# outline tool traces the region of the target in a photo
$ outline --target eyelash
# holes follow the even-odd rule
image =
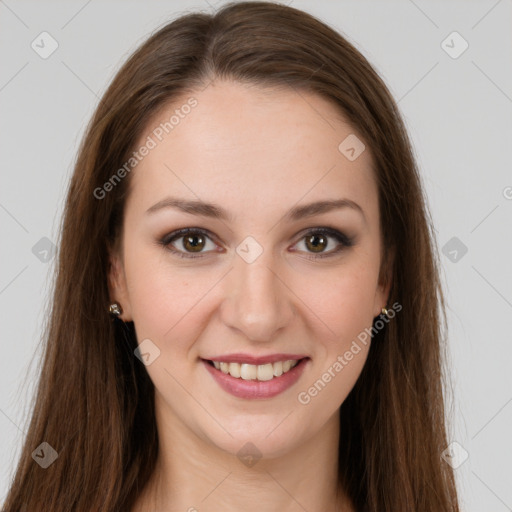
[[[319,254],[312,256],[306,256],[307,259],[315,260],[334,256],[346,248],[350,247],[354,244],[354,240],[337,230],[329,227],[313,228],[304,234],[299,241],[309,236],[321,234],[327,235],[336,239],[341,244],[340,247],[327,253]],[[174,254],[181,258],[193,259],[204,257],[204,253],[194,255],[174,249],[170,244],[174,241],[190,234],[199,234],[212,239],[212,237],[208,231],[200,228],[184,228],[166,235],[158,241],[160,245]]]

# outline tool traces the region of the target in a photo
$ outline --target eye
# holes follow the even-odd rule
[[[178,256],[184,258],[196,258],[204,256],[200,251],[205,248],[206,240],[211,238],[205,230],[198,228],[185,228],[169,234],[159,241],[162,246],[174,253]],[[191,251],[191,253],[183,252],[177,249],[172,245],[174,241],[178,240],[182,239],[181,243],[178,244],[186,251]],[[212,243],[214,249],[216,245]],[[196,255],[192,253],[199,253]]]
[[[354,243],[353,239],[335,229],[327,227],[322,227],[310,230],[301,238],[300,242],[303,242],[307,252],[311,251],[314,255],[310,256],[305,256],[309,259],[313,259],[331,257],[337,254],[347,247],[351,247]],[[323,250],[330,246],[334,245],[334,248],[328,251]],[[335,243],[329,245],[329,239],[334,239]]]
[[[313,256],[307,256],[308,259],[316,259],[334,256],[345,248],[353,245],[355,241],[339,231],[335,229],[327,227],[322,227],[310,230],[305,233],[299,241],[303,241],[307,252],[313,253]],[[207,231],[200,228],[184,228],[164,236],[159,242],[163,247],[182,258],[196,258],[203,257],[205,252],[212,252],[201,250],[207,248],[207,241],[213,239]],[[330,245],[334,245],[334,248],[325,253],[325,249]],[[173,245],[181,238],[181,242],[177,244],[180,248]],[[329,244],[329,239],[335,239],[334,244]],[[215,251],[216,244],[212,243],[211,249]]]

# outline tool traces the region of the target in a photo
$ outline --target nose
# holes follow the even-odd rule
[[[285,276],[279,274],[278,267],[274,264],[271,251],[264,251],[254,262],[249,263],[235,254],[233,268],[227,275],[225,285],[225,299],[222,305],[221,316],[225,325],[238,331],[238,334],[252,341],[261,343],[274,341],[276,337],[276,332],[286,327],[294,316],[293,294],[286,284]]]

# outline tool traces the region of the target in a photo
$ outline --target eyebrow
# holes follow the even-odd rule
[[[234,220],[233,216],[220,206],[211,203],[200,201],[188,200],[172,197],[166,197],[149,208],[145,214],[151,214],[163,209],[174,208],[193,215],[209,217],[215,219],[230,221]],[[349,208],[359,212],[366,222],[365,214],[360,205],[349,199],[344,198],[333,200],[324,200],[294,207],[287,212],[284,217],[284,221],[295,221],[329,212],[336,209]]]

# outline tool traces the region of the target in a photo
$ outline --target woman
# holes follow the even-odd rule
[[[459,511],[454,474],[440,456],[448,444],[444,415],[442,318],[446,322],[431,222],[411,147],[396,105],[383,82],[362,55],[338,33],[301,10],[266,2],[227,4],[216,15],[188,14],[163,27],[136,51],[118,73],[98,106],[82,143],[69,190],[61,234],[59,261],[45,356],[32,419],[19,464],[4,506],[5,511],[241,511]]]

